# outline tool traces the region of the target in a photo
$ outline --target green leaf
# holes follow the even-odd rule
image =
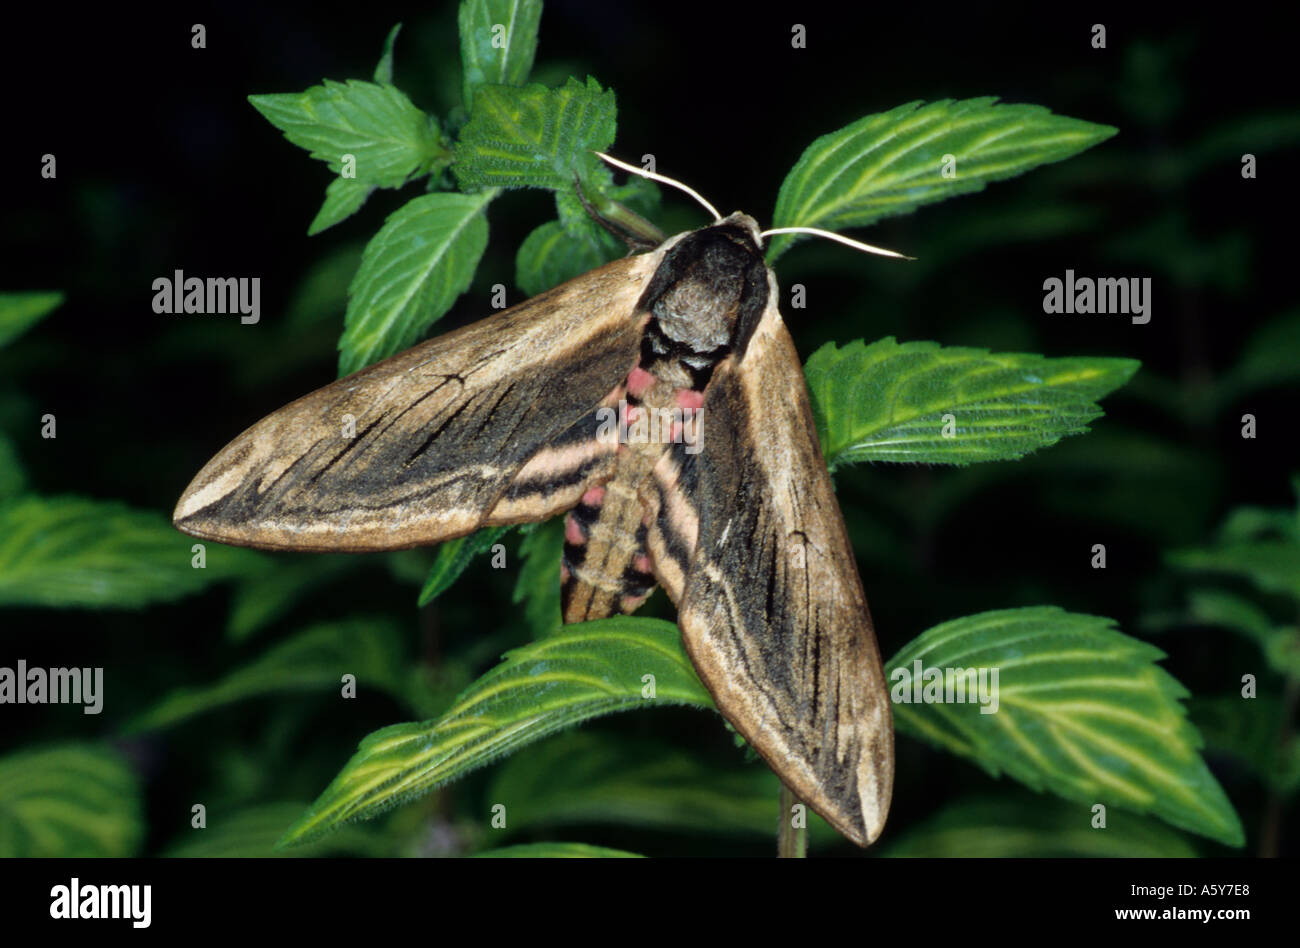
[[[1189,618],[1196,623],[1226,627],[1253,641],[1260,649],[1272,670],[1285,677],[1300,678],[1300,633],[1295,626],[1275,626],[1269,616],[1251,601],[1223,590],[1205,589],[1192,591],[1189,595]]]
[[[380,857],[395,855],[393,842],[368,827],[350,826],[329,837],[293,850],[276,849],[275,844],[285,827],[303,811],[303,803],[278,802],[247,807],[228,813],[216,807],[208,808],[208,824],[201,830],[187,830],[161,854],[166,858],[228,858],[317,857],[329,855],[354,855]]]
[[[881,855],[889,857],[954,858],[1195,858],[1198,852],[1184,836],[1158,822],[1119,811],[1108,814],[1105,829],[1093,828],[1090,807],[1020,794],[994,799],[966,799],[947,807],[918,826],[909,827],[898,839],[884,845]]]
[[[601,244],[596,240],[570,234],[560,222],[552,220],[543,224],[531,232],[520,246],[516,259],[516,285],[529,296],[534,296],[597,267],[607,262]]]
[[[1189,605],[1190,617],[1198,623],[1221,626],[1237,631],[1256,643],[1263,644],[1275,631],[1272,621],[1266,613],[1251,601],[1226,591],[1214,589],[1193,590],[1189,595]]]
[[[450,588],[475,558],[493,546],[512,528],[507,526],[480,530],[468,536],[446,542],[440,545],[437,559],[429,572],[419,596],[418,606],[423,607]]]
[[[515,604],[525,602],[525,615],[532,637],[537,640],[562,628],[560,566],[564,540],[564,517],[553,519],[524,536],[519,549],[523,564],[518,577],[512,599]]]
[[[1057,607],[1031,607],[988,612],[947,622],[926,631],[886,664],[897,729],[972,759],[995,777],[1003,772],[1036,790],[1047,790],[1090,807],[1096,803],[1152,814],[1171,824],[1233,846],[1242,846],[1245,837],[1237,814],[1197,752],[1202,743],[1179,702],[1189,693],[1155,662],[1165,655],[1155,647],[1114,630],[1113,620],[1065,612]],[[908,703],[916,660],[927,670],[997,669],[997,712],[985,714],[980,703],[947,701]]]
[[[1300,524],[1294,511],[1281,508],[1269,508],[1247,505],[1242,505],[1231,509],[1216,534],[1216,541],[1222,546],[1231,546],[1261,539],[1281,539],[1300,545]]]
[[[101,746],[77,743],[26,749],[0,757],[0,857],[33,857],[42,858],[129,857],[137,854],[145,832],[140,780],[119,754]]]
[[[1165,558],[1167,563],[1177,569],[1208,571],[1240,576],[1251,582],[1261,591],[1283,594],[1300,601],[1300,546],[1289,540],[1259,540],[1224,543],[1212,548],[1179,550],[1168,553]]]
[[[497,187],[531,187],[571,190],[576,173],[585,182],[601,161],[589,152],[608,149],[615,137],[617,109],[613,90],[605,90],[590,76],[585,85],[573,77],[560,89],[550,90],[536,83],[520,88],[487,85],[477,92],[474,110],[457,143],[454,170],[464,190]]]
[[[1247,599],[1222,590],[1204,589],[1189,593],[1190,618],[1199,623],[1225,627],[1241,634],[1258,645],[1273,671],[1281,675],[1300,679],[1300,632],[1293,626],[1275,626],[1267,613]]]
[[[524,83],[531,72],[535,55],[542,7],[541,0],[467,0],[461,4],[458,17],[463,75],[463,105],[467,112],[472,112],[475,93],[480,87],[490,84],[517,86]]]
[[[0,431],[0,502],[21,492],[26,484],[26,476],[12,440]]]
[[[1271,669],[1284,676],[1294,679],[1300,679],[1300,629],[1294,626],[1277,628],[1262,644],[1262,650]]]
[[[32,292],[0,292],[0,346],[4,346],[15,339],[63,303],[65,297],[61,291],[34,291]]]
[[[1220,384],[1217,400],[1222,408],[1234,400],[1261,389],[1275,385],[1294,385],[1300,381],[1300,360],[1295,359],[1295,353],[1300,350],[1300,310],[1294,310],[1266,322],[1252,333],[1235,364],[1230,368]]]
[[[362,207],[369,196],[376,189],[374,185],[352,178],[336,177],[327,187],[326,198],[322,206],[308,228],[308,236],[313,236],[331,227],[349,217]]]
[[[400,627],[391,620],[379,618],[355,619],[320,623],[265,651],[258,659],[209,685],[178,687],[128,726],[132,732],[173,726],[196,715],[240,701],[274,694],[339,689],[344,674],[354,675],[360,689],[375,688],[400,696],[407,679],[405,667],[408,660]]]
[[[366,818],[425,793],[536,740],[593,717],[636,708],[681,704],[710,709],[714,707],[683,651],[676,625],[659,620],[619,617],[569,626],[552,636],[507,653],[500,664],[477,681],[437,720],[396,725],[370,734],[328,788],[282,838],[281,846],[308,840],[343,823]],[[654,675],[655,698],[642,697],[646,675]]]
[[[868,346],[859,339],[840,349],[829,343],[810,356],[805,368],[820,442],[829,467],[864,461],[964,464],[1017,458],[1087,429],[1086,424],[1103,414],[1096,401],[1125,383],[1140,365],[1135,360],[1108,358],[1054,358],[1018,353],[993,354],[983,349],[941,346],[931,342],[899,343],[889,336]]]
[[[1293,734],[1283,741],[1284,711],[1281,695],[1262,692],[1250,699],[1238,693],[1216,696],[1192,697],[1189,714],[1205,738],[1207,750],[1243,762],[1266,789],[1288,797],[1300,789],[1300,738]]]
[[[364,247],[359,244],[349,243],[333,251],[329,251],[312,265],[299,281],[285,310],[284,327],[290,338],[298,341],[303,335],[313,335],[312,330],[319,326],[332,325],[339,311],[345,308],[348,287],[359,267]],[[283,366],[290,353],[277,353],[276,366]]]
[[[505,806],[509,815],[507,833],[547,826],[570,826],[580,824],[614,824],[649,828],[659,832],[773,836],[779,819],[779,780],[767,766],[731,767],[724,770],[658,741],[629,741],[624,737],[576,731],[551,739],[516,755],[499,768],[485,798]],[[808,829],[818,841],[835,842],[841,836],[814,813]]]
[[[399,21],[390,31],[385,40],[379,61],[376,66],[373,77],[375,83],[392,85],[393,79],[393,51],[396,39],[402,27]]]
[[[1041,164],[1063,160],[1116,134],[1115,128],[1055,115],[1042,106],[997,104],[994,96],[962,100],[943,100],[927,104],[912,102],[883,113],[868,116],[812,142],[781,185],[774,215],[773,227],[808,226],[834,230],[863,226],[883,217],[907,213],[924,204],[983,189],[988,182],[1013,177]],[[768,248],[769,265],[787,249],[794,238],[776,234]]]
[[[411,346],[432,324],[443,316],[470,284],[487,243],[488,229],[483,211],[496,194],[493,190],[475,194],[435,193],[413,199],[389,217],[383,227],[367,245],[361,265],[349,289],[349,302],[345,320],[346,328],[340,340],[340,376],[345,375]]]
[[[640,854],[625,851],[579,843],[546,842],[519,845],[488,850],[473,854],[475,858],[643,858]]]
[[[0,605],[112,608],[136,608],[150,603],[176,600],[218,582],[262,569],[267,558],[251,551],[217,544],[200,544],[176,531],[167,519],[158,513],[134,510],[122,504],[68,496],[54,497],[21,496],[0,504]],[[204,546],[206,568],[192,567],[195,545]]]
[[[337,174],[343,173],[343,155],[354,156],[356,180],[375,186],[394,188],[446,164],[450,156],[443,143],[437,121],[414,106],[406,95],[392,85],[352,80],[343,83],[328,80],[301,93],[248,96],[250,103],[294,144],[309,151],[312,157],[325,162]]]

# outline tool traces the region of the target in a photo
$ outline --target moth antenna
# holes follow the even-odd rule
[[[771,235],[778,234],[806,234],[823,237],[865,252],[889,257],[912,260],[916,258],[893,251],[864,243],[831,231],[809,227],[783,227],[763,231],[760,235],[760,239],[764,239]]]
[[[684,183],[660,174],[652,172],[614,158],[598,151],[593,151],[596,155],[606,162],[627,172],[674,187],[686,193],[698,202],[714,217],[715,221],[720,221],[722,216],[715,207],[696,191]]]

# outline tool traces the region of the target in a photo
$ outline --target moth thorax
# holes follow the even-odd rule
[[[708,254],[692,264],[686,274],[669,288],[654,305],[653,310],[663,334],[697,352],[708,352],[724,346],[730,341],[744,284],[743,269],[723,254]]]

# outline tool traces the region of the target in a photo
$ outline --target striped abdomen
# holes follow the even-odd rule
[[[601,485],[590,488],[566,517],[561,579],[563,616],[566,623],[596,619],[636,610],[656,585],[645,543],[644,511],[638,496],[669,443],[695,440],[699,431],[699,394],[686,387],[691,384],[689,373],[669,361],[651,360],[654,374],[638,366],[626,380],[627,397],[619,409],[620,442],[614,474]]]

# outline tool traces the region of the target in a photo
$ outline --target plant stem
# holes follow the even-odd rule
[[[574,183],[577,196],[590,217],[616,237],[631,244],[640,244],[649,247],[662,243],[667,237],[662,230],[624,205],[594,190],[590,199],[584,190],[580,176],[575,174]]]
[[[780,794],[780,818],[778,830],[778,858],[806,858],[807,850],[806,811],[797,828],[794,824],[794,806],[799,802],[791,790],[782,782]]]
[[[618,201],[598,196],[596,205],[602,217],[638,237],[653,244],[663,243],[667,236],[658,227]]]

